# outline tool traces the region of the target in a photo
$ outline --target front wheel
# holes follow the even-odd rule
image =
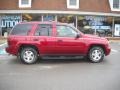
[[[103,48],[102,48],[98,46],[95,46],[91,48],[89,52],[88,57],[91,62],[96,63],[103,61],[104,57],[104,52]]]
[[[38,58],[38,54],[36,50],[34,48],[28,47],[26,47],[22,49],[19,55],[20,55],[20,59],[23,63],[28,64],[32,64],[36,62]]]

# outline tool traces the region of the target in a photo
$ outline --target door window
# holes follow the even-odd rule
[[[35,33],[36,36],[51,36],[52,34],[52,25],[44,24],[40,24],[40,26],[39,24]]]
[[[72,27],[63,25],[58,25],[57,28],[57,36],[60,37],[74,37],[78,34],[77,33]]]

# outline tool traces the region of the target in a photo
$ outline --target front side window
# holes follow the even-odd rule
[[[79,9],[79,0],[67,0],[67,8],[74,9]]]
[[[78,34],[77,33],[72,27],[62,25],[58,25],[57,28],[57,36],[60,37],[74,37]]]
[[[40,24],[40,26],[39,24],[35,33],[36,36],[51,36],[52,34],[52,25],[46,24]]]
[[[22,8],[26,8],[31,7],[31,0],[19,0],[19,7]]]
[[[32,24],[19,24],[15,26],[11,32],[11,35],[24,35],[22,36],[27,35],[28,35],[28,34],[30,31],[32,27]]]

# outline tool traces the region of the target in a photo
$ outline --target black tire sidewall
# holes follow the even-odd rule
[[[38,59],[38,55],[36,50],[34,48],[28,47],[26,47],[22,49],[19,55],[20,57],[20,59],[23,63],[28,64],[32,64],[36,63],[37,59]],[[27,51],[28,50],[31,51],[34,53],[34,60],[30,62],[26,62],[23,57],[23,56],[26,50]]]
[[[104,57],[104,52],[103,48],[102,48],[98,46],[94,46],[96,47],[92,47],[89,52],[88,57],[91,62],[96,63],[103,61]],[[94,60],[91,56],[91,55],[94,50],[99,50],[103,53],[102,54],[101,58],[97,61]]]

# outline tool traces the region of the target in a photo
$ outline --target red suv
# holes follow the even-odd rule
[[[23,63],[30,64],[35,63],[38,59],[38,57],[44,58],[61,57],[73,57],[84,56],[91,61],[95,63],[100,62],[103,60],[105,55],[109,55],[111,49],[110,48],[107,39],[99,37],[92,35],[86,35],[82,33],[74,27],[68,24],[63,23],[49,22],[24,22],[17,24],[11,31],[8,37],[8,46],[6,49],[6,51],[10,54],[18,56],[18,57]]]

